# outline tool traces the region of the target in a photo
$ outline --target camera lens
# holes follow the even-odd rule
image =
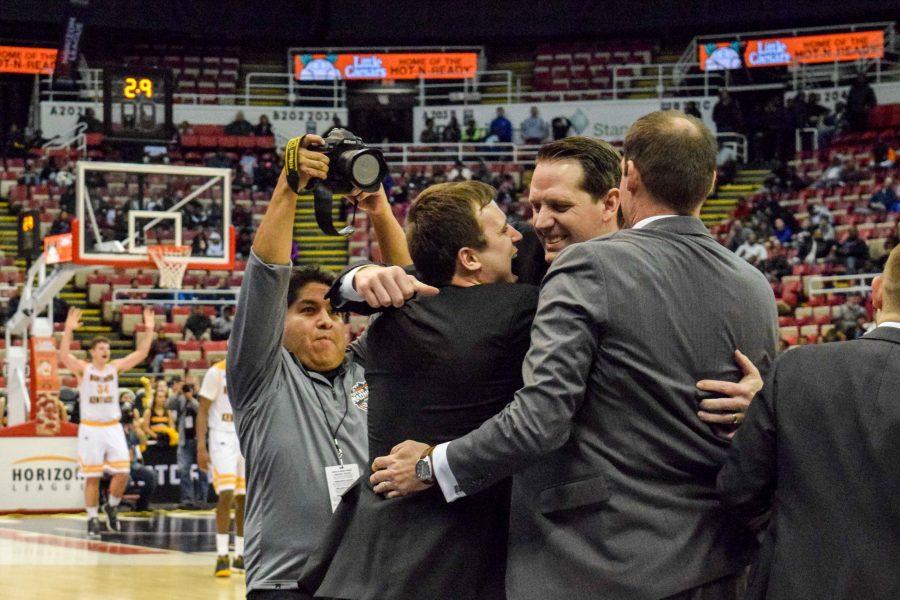
[[[351,170],[352,180],[361,187],[369,187],[377,184],[380,176],[381,166],[377,157],[365,151],[363,151],[352,159]]]

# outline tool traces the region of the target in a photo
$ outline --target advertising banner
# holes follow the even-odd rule
[[[43,48],[12,46],[0,46],[0,73],[19,74],[39,74],[48,75],[52,73],[56,62],[57,50],[50,48]]]
[[[747,67],[759,67],[782,66],[798,63],[803,64],[850,61],[884,57],[884,31],[863,31],[858,32],[751,40],[746,43],[744,51],[744,62]]]
[[[45,237],[43,241],[46,265],[57,264],[67,262],[71,262],[73,257],[73,237],[71,232],[62,234]]]
[[[79,473],[77,454],[77,436],[58,436],[54,437],[0,437],[0,512],[67,510],[82,510],[84,505],[83,480]]]
[[[581,135],[603,139],[611,142],[622,141],[630,125],[640,117],[658,110],[675,109],[684,110],[688,102],[695,102],[705,123],[715,131],[712,115],[712,111],[717,99],[713,97],[680,97],[676,98],[606,101],[524,103],[503,105],[506,118],[510,120],[514,128],[513,143],[522,143],[519,127],[522,122],[529,117],[531,108],[537,107],[540,117],[549,124],[556,117],[566,117],[572,125],[570,135]],[[440,131],[455,115],[462,128],[467,118],[473,118],[478,126],[487,132],[491,121],[496,117],[497,105],[457,105],[459,106],[414,107],[414,129],[415,141],[419,140],[427,119],[434,119],[436,128]]]
[[[226,125],[234,120],[237,111],[242,111],[249,122],[256,124],[262,114],[269,118],[274,134],[289,138],[308,133],[322,134],[334,124],[334,118],[339,119],[343,124],[347,124],[348,112],[346,108],[265,107],[243,106],[174,104],[173,109],[173,122],[176,126],[185,121],[191,124],[199,124]],[[103,105],[99,102],[53,102],[47,101],[41,103],[41,122],[43,134],[48,138],[71,131],[79,118],[87,108],[93,108],[98,119],[103,120]]]
[[[293,71],[295,79],[302,81],[342,80],[425,79],[461,79],[474,77],[477,70],[477,53],[344,53],[340,54],[296,54],[293,58]]]

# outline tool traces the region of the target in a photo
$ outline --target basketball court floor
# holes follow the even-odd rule
[[[81,599],[147,600],[190,599],[236,600],[245,598],[244,574],[233,573],[229,578],[213,577],[215,558],[215,524],[213,511],[173,511],[135,514],[120,513],[122,533],[104,533],[100,539],[88,539],[85,515],[0,516],[0,581],[4,582],[1,597],[6,600]]]

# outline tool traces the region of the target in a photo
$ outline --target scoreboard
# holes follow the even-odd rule
[[[172,112],[172,101],[173,83],[171,71],[160,69],[138,68],[105,69],[104,76],[104,129],[105,137],[112,140],[149,142],[169,142],[174,134]]]

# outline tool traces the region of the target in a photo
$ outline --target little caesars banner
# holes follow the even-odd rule
[[[525,103],[502,105],[463,105],[440,107],[414,107],[414,129],[415,141],[419,140],[427,118],[434,118],[436,130],[441,130],[455,114],[461,129],[465,128],[465,122],[470,116],[487,133],[491,121],[495,118],[498,106],[504,108],[506,118],[510,120],[514,128],[513,142],[521,144],[522,140],[519,130],[522,121],[530,117],[531,107],[537,107],[541,118],[549,125],[554,118],[562,116],[572,123],[571,135],[580,135],[603,139],[611,142],[623,140],[630,125],[640,117],[657,110],[676,109],[683,110],[687,102],[695,102],[706,124],[715,132],[715,126],[712,120],[712,111],[717,101],[717,97],[696,97],[690,98],[645,99],[639,100]]]
[[[226,125],[233,121],[237,112],[242,111],[245,117],[251,124],[256,125],[261,115],[267,115],[275,134],[288,138],[309,133],[322,134],[333,125],[334,117],[339,118],[343,124],[347,123],[347,108],[257,107],[173,104],[173,122],[176,127],[185,120],[192,125]],[[78,119],[87,108],[93,108],[97,119],[103,120],[103,103],[81,102],[64,102],[46,101],[41,103],[41,127],[44,137],[48,138],[70,132],[75,126]]]

